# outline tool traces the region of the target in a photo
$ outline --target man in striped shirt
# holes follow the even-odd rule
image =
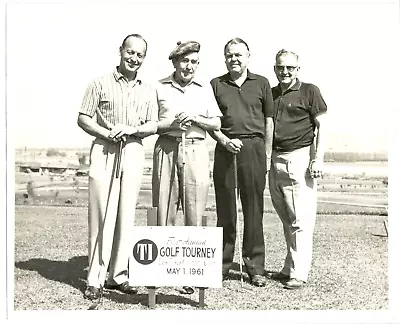
[[[100,298],[103,288],[116,289],[125,293],[136,293],[136,289],[128,285],[128,260],[132,245],[132,231],[135,219],[135,209],[142,178],[144,162],[144,149],[142,143],[142,138],[155,133],[157,129],[158,108],[156,90],[141,80],[137,73],[146,55],[147,43],[139,34],[132,34],[125,38],[120,48],[120,64],[113,72],[96,79],[88,86],[78,118],[78,125],[86,132],[95,137],[91,148],[89,178],[89,210],[88,214],[89,234],[89,265],[85,298],[92,300]],[[108,269],[109,274],[106,282]]]

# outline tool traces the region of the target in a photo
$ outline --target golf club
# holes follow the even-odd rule
[[[241,231],[239,215],[239,198],[238,177],[237,160],[237,156],[235,153],[233,157],[234,177],[234,182],[235,198],[236,212],[237,232],[238,240],[239,261],[240,275],[241,283],[241,287],[243,287],[243,278],[242,257],[242,248],[241,235]]]
[[[121,159],[123,151],[123,147],[124,143],[126,140],[124,136],[119,140],[118,145],[119,149],[117,157],[116,172],[116,178],[119,178],[120,176],[121,170]]]
[[[181,140],[182,148],[182,206],[183,216],[186,224],[186,211],[185,194],[186,190],[185,185],[185,163],[186,159],[185,154],[186,156],[186,135],[184,131],[182,134]],[[183,286],[183,291],[187,294],[193,294],[194,292],[193,288],[188,286]]]
[[[121,158],[123,143],[126,139],[124,138],[120,141],[119,146],[119,150],[116,163],[117,163],[112,179],[117,178],[119,177]],[[92,301],[92,303],[89,307],[88,310],[96,310],[100,308],[103,304],[103,297],[104,293],[103,291],[103,287],[100,287],[101,291],[99,299]],[[112,190],[110,190],[107,199],[105,214],[102,227],[103,227],[103,232],[108,218],[107,216],[109,212],[110,201],[112,197],[111,192]],[[107,128],[111,129],[112,127],[108,121],[103,117],[99,109],[97,109],[96,112],[97,113],[99,117],[107,127]],[[113,179],[110,185],[112,189],[112,188],[114,184],[114,183]],[[99,238],[99,236],[97,236],[97,241]]]
[[[182,209],[184,218],[186,221],[186,215],[185,196],[185,160],[186,160],[185,156],[185,152],[186,148],[185,149],[186,136],[184,131],[182,134],[181,140],[182,148]]]

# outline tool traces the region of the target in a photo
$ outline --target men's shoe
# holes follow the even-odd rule
[[[254,275],[253,277],[252,275],[251,281],[252,285],[259,287],[264,287],[266,284],[266,278],[264,276],[260,275]]]
[[[289,280],[290,278],[290,276],[285,274],[281,272],[274,272],[276,273],[272,273],[268,274],[268,278],[272,279],[273,280]]]
[[[304,281],[293,278],[292,277],[289,281],[284,284],[284,288],[289,289],[297,289],[302,288],[305,284],[305,282]]]
[[[139,291],[134,287],[130,286],[128,281],[125,282],[117,285],[113,285],[106,283],[105,282],[104,288],[106,289],[113,290],[117,290],[123,293],[128,294],[135,294]]]
[[[100,298],[102,294],[102,290],[101,288],[97,288],[93,286],[87,286],[85,291],[84,294],[84,298],[91,300],[95,300],[100,299]]]
[[[183,286],[182,289],[181,293],[182,292],[184,294],[193,294],[194,292],[194,291],[193,287],[189,286]]]

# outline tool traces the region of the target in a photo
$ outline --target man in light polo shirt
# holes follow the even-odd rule
[[[220,111],[214,100],[212,90],[208,84],[204,85],[193,79],[200,61],[199,57],[200,43],[192,41],[183,43],[179,42],[177,47],[172,51],[169,57],[175,69],[173,73],[167,77],[160,80],[157,88],[159,109],[158,134],[160,135],[155,144],[154,148],[152,190],[153,196],[153,205],[158,211],[158,225],[165,226],[176,224],[177,210],[184,199],[185,213],[184,225],[189,226],[201,226],[207,199],[209,184],[209,153],[205,140],[207,131],[218,130],[220,126]],[[183,176],[182,151],[182,132],[186,137],[184,176],[185,184],[182,183]],[[184,293],[194,293],[192,287],[184,287]],[[183,184],[185,188],[185,198],[182,194]]]
[[[291,51],[281,50],[276,54],[275,73],[280,84],[272,89],[275,109],[274,119],[275,127],[271,165],[269,176],[269,187],[273,205],[282,222],[287,248],[287,252],[283,268],[277,273],[270,274],[270,278],[282,281],[286,289],[297,289],[303,287],[307,281],[312,259],[313,232],[316,218],[317,200],[317,180],[322,174],[326,126],[326,118],[327,106],[318,88],[313,84],[302,82],[298,79],[299,65],[298,55]]]
[[[135,220],[135,210],[142,177],[144,162],[144,149],[142,143],[142,138],[156,132],[157,126],[157,103],[156,90],[140,78],[137,73],[146,55],[147,43],[139,34],[132,34],[125,38],[120,48],[120,62],[113,72],[95,79],[87,88],[78,118],[78,125],[86,132],[95,137],[91,148],[89,178],[89,211],[88,215],[89,231],[89,266],[87,280],[87,287],[84,294],[85,298],[95,300],[101,297],[103,287],[118,290],[124,293],[136,293],[136,289],[128,284],[128,258],[133,244],[132,231]],[[110,271],[105,284],[108,266]]]

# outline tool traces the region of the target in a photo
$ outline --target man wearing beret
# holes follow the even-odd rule
[[[236,154],[238,183],[243,213],[244,225],[242,257],[252,284],[259,287],[265,286],[266,282],[264,274],[265,250],[263,228],[263,209],[264,201],[263,197],[266,181],[266,173],[269,168],[269,159],[271,152],[273,128],[273,103],[271,89],[269,82],[265,77],[252,73],[247,68],[250,56],[249,48],[245,41],[239,38],[233,38],[224,47],[225,63],[229,73],[215,78],[211,82],[218,105],[223,115],[221,122],[221,130],[209,133],[216,141],[213,176],[215,189],[217,210],[217,226],[223,227],[223,266],[222,273],[223,279],[227,278],[233,261],[236,237],[236,228],[237,222],[234,177],[234,158]]]
[[[157,208],[157,220],[159,226],[175,226],[178,207],[184,201],[185,226],[201,226],[207,199],[209,184],[209,153],[205,140],[207,131],[219,130],[221,113],[215,102],[211,87],[207,85],[203,86],[199,81],[194,79],[199,63],[200,43],[193,41],[183,42],[179,43],[169,56],[175,69],[173,73],[167,77],[160,80],[157,89],[159,110],[157,131],[159,135],[154,148],[152,188],[153,206]],[[184,287],[184,293],[194,293],[193,287]],[[185,147],[183,151],[182,134],[185,133]],[[185,163],[183,168],[183,152],[185,152]],[[185,196],[183,196],[183,185],[185,189]],[[185,184],[181,183],[184,178]]]

